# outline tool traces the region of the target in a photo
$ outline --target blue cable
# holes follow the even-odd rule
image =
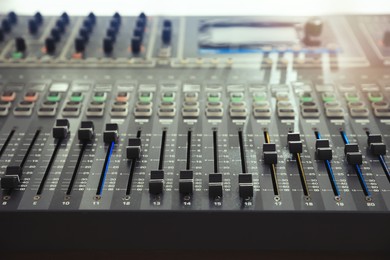
[[[110,144],[109,151],[103,174],[103,179],[101,180],[103,180],[99,191],[99,195],[101,195],[103,191],[104,185],[106,179],[106,175],[108,171],[111,157],[113,152],[113,150],[115,143],[113,142]]]

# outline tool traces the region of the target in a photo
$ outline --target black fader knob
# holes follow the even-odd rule
[[[308,20],[305,25],[305,36],[308,37],[317,37],[321,35],[323,27],[323,23],[321,19],[317,17],[313,17]]]
[[[61,15],[60,19],[64,22],[64,25],[68,25],[70,21],[70,19],[67,13],[65,12]]]
[[[89,142],[93,140],[95,134],[94,129],[94,125],[92,121],[83,121],[82,120],[81,125],[78,131],[78,138],[80,141],[81,142]]]
[[[4,33],[2,29],[0,27],[0,42],[4,40]]]
[[[65,32],[65,24],[63,20],[59,19],[58,21],[57,19],[56,26],[56,27],[59,31],[61,33]]]
[[[21,52],[25,52],[26,48],[26,43],[24,39],[25,38],[19,37],[18,36],[15,40],[16,51]]]

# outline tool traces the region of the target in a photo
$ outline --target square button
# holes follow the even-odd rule
[[[3,92],[0,99],[3,101],[7,101],[10,102],[14,101],[16,97],[16,93],[12,91],[7,91]]]
[[[153,94],[150,92],[140,92],[139,95],[139,100],[142,102],[150,102],[152,100]]]
[[[71,95],[70,100],[76,102],[81,102],[83,100],[83,96],[82,92],[73,92]]]
[[[129,100],[129,96],[130,96],[128,92],[120,92],[117,94],[116,101],[121,102],[127,102]]]
[[[107,95],[107,93],[105,92],[95,92],[93,98],[93,100],[98,102],[102,102],[106,101]]]
[[[47,100],[49,101],[56,102],[60,101],[61,95],[59,92],[49,92],[48,97],[47,95]]]
[[[30,102],[35,102],[38,98],[38,94],[37,92],[29,91],[31,92],[27,92],[24,97],[24,100]]]

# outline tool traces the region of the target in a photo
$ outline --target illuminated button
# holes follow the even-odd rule
[[[207,108],[206,111],[206,116],[209,118],[222,118],[223,116],[223,109],[221,108]]]
[[[93,98],[94,101],[101,102],[105,102],[107,97],[107,93],[105,92],[95,92]]]
[[[77,101],[69,101],[66,103],[66,107],[80,107],[81,103]]]
[[[317,108],[303,108],[301,112],[302,112],[302,116],[305,118],[318,118],[320,115],[319,109]]]
[[[174,108],[176,107],[176,103],[175,102],[167,101],[163,101],[162,103],[161,101],[160,108]]]
[[[61,97],[61,94],[58,92],[49,92],[48,97],[47,95],[47,100],[49,101],[56,102],[60,101]]]
[[[90,117],[102,117],[104,113],[104,109],[103,108],[95,107],[89,107],[86,112],[86,115]]]
[[[200,109],[198,108],[183,108],[182,110],[182,114],[183,118],[196,118],[198,117],[200,113]]]
[[[356,101],[352,102],[348,102],[348,107],[351,108],[364,108],[365,106],[364,102],[360,101]]]
[[[24,97],[25,102],[26,101],[35,102],[38,98],[38,93],[36,92],[27,92]]]
[[[128,104],[128,102],[122,101],[115,101],[112,106],[114,108],[120,108],[122,109],[127,108]]]
[[[11,54],[12,58],[17,60],[18,59],[22,59],[24,55],[23,52],[14,52]]]
[[[210,102],[219,102],[221,98],[221,94],[219,93],[209,93],[208,96],[207,100]]]
[[[354,101],[359,101],[359,94],[355,92],[346,92],[345,95],[346,100],[351,102]]]
[[[253,114],[255,118],[270,118],[271,116],[271,109],[269,108],[257,108],[253,109]]]
[[[173,102],[175,99],[175,93],[173,92],[166,92],[162,94],[162,101],[165,102]]]
[[[105,107],[105,103],[101,101],[92,101],[91,103],[90,101],[89,107],[94,108],[103,108]]]
[[[183,108],[188,109],[194,108],[198,108],[199,106],[199,102],[187,101],[183,103]]]
[[[244,94],[239,92],[240,93],[232,93],[230,94],[230,98],[231,102],[242,102],[244,98]]]
[[[28,101],[22,101],[18,103],[18,106],[21,107],[34,107],[34,102]]]
[[[152,102],[146,102],[138,101],[136,104],[136,108],[146,108],[151,109],[153,104]]]
[[[56,112],[56,109],[54,108],[46,107],[42,107],[40,108],[39,108],[37,112],[38,116],[55,116]]]
[[[73,92],[71,95],[70,99],[71,101],[80,102],[83,100],[83,94],[80,92]]]
[[[158,111],[158,116],[162,118],[171,118],[175,116],[176,110],[177,109],[171,108],[160,108]]]
[[[247,116],[247,109],[243,108],[245,109],[231,108],[229,111],[231,118],[236,119],[245,119]]]
[[[332,118],[344,118],[344,109],[342,108],[326,108],[325,111],[327,117]]]
[[[206,106],[206,108],[222,108],[223,106],[222,102],[208,102]]]
[[[266,92],[254,92],[253,95],[253,100],[257,102],[264,101],[267,99],[267,95]]]
[[[198,93],[196,92],[187,92],[186,94],[185,92],[184,99],[187,102],[196,102],[198,99]]]
[[[9,109],[6,107],[0,107],[0,116],[4,116],[8,115]]]
[[[387,108],[389,107],[389,103],[384,101],[379,101],[381,102],[375,102],[371,103],[372,107],[375,108]]]
[[[153,93],[149,92],[140,92],[139,95],[139,100],[142,102],[151,102],[151,101],[153,97]]]
[[[379,92],[372,92],[368,93],[368,99],[372,102],[378,102],[383,101],[383,95]]]
[[[58,106],[58,103],[53,101],[45,101],[42,103],[42,107],[46,107],[55,108]]]
[[[368,109],[366,108],[351,108],[350,111],[350,115],[355,118],[364,118],[368,117],[369,113]]]
[[[331,102],[335,101],[336,97],[334,93],[330,92],[325,92],[323,93],[322,94],[322,100],[325,102]]]
[[[11,91],[7,91],[3,92],[0,99],[3,101],[7,101],[10,102],[14,101],[16,97],[16,93]]]
[[[311,92],[305,92],[301,94],[300,97],[301,102],[309,102],[313,101],[313,98]]]
[[[379,117],[380,118],[390,118],[390,108],[378,108],[374,109],[374,112],[375,116]]]
[[[0,101],[0,107],[4,107],[9,108],[11,106],[11,102],[5,101]]]
[[[112,108],[110,112],[110,115],[114,117],[126,117],[128,114],[128,109],[126,108]]]
[[[128,92],[119,92],[116,97],[116,101],[121,102],[126,102],[128,101],[130,96]]]
[[[30,116],[32,113],[32,108],[30,107],[15,107],[14,111],[13,112],[14,115],[17,116]]]
[[[277,112],[279,117],[279,118],[286,119],[293,119],[295,116],[295,110],[291,108],[278,108]]]
[[[139,118],[146,117],[150,117],[152,114],[152,109],[148,108],[135,108],[134,113],[135,117],[141,117]]]
[[[80,112],[80,107],[65,107],[62,112],[62,116],[67,117],[75,117],[79,116]]]

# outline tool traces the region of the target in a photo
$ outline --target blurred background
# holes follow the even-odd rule
[[[42,14],[53,15],[66,10],[71,15],[83,15],[91,11],[98,15],[112,15],[113,12],[117,11],[124,15],[135,15],[144,10],[148,15],[319,15],[328,14],[379,13],[390,13],[390,0],[240,0],[236,1],[232,0],[196,0],[192,1],[178,0],[142,0],[138,1],[124,0],[63,0],[59,1],[53,0],[0,0],[0,12],[5,13],[12,10],[18,12],[18,14],[31,14],[39,10]]]

